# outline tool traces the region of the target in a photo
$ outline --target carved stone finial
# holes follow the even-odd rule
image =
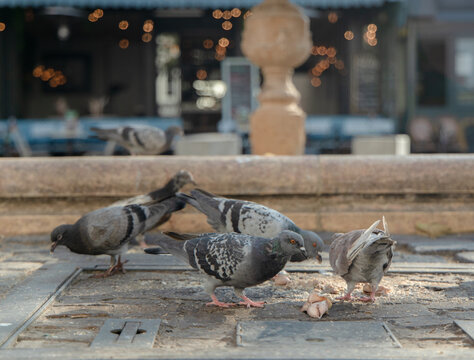
[[[243,52],[252,62],[261,67],[264,77],[264,84],[258,97],[260,104],[259,108],[250,116],[250,138],[253,154],[260,154],[270,153],[285,155],[296,155],[304,153],[305,137],[305,121],[306,115],[299,105],[300,95],[292,81],[292,77],[295,67],[303,63],[309,56],[312,45],[311,34],[309,28],[309,20],[298,8],[287,0],[267,0],[251,9],[253,15],[246,18],[241,47]]]

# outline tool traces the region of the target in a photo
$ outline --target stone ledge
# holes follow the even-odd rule
[[[10,158],[0,159],[0,198],[110,196],[124,197],[147,192],[161,185],[178,170],[186,169],[192,172],[200,187],[222,194],[230,195],[331,194],[474,194],[474,156],[469,154],[458,155],[414,155],[401,157],[393,156],[264,156],[207,157],[161,156],[131,157],[29,158]]]
[[[283,212],[304,228],[320,231],[340,232],[364,227],[383,215],[387,217],[392,233],[413,234],[417,223],[440,223],[453,232],[474,232],[474,155],[413,155],[404,157],[386,156],[306,156],[288,157],[280,156],[190,157],[166,156],[0,159],[0,235],[39,234],[49,233],[57,224],[74,222],[84,213],[110,204],[115,200],[151,191],[161,186],[177,171],[184,168],[192,172],[200,187],[215,193],[259,202]],[[204,217],[188,206],[184,211],[174,215],[162,229],[191,232],[211,231]]]

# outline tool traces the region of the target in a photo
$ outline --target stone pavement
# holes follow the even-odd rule
[[[327,315],[320,320],[310,318],[298,310],[313,288],[333,299],[344,290],[344,281],[330,272],[326,252],[321,265],[310,261],[287,265],[292,281],[288,286],[275,286],[271,281],[247,290],[249,298],[267,301],[264,309],[249,309],[242,307],[219,309],[204,306],[208,299],[201,286],[199,273],[168,255],[154,256],[144,254],[137,246],[128,253],[127,273],[104,279],[89,278],[91,274],[106,267],[109,261],[107,256],[92,257],[73,254],[63,247],[58,247],[54,256],[49,256],[49,236],[16,237],[3,239],[0,243],[0,358],[77,358],[92,359],[108,357],[123,358],[388,358],[474,358],[474,265],[458,262],[459,251],[473,249],[474,235],[459,235],[434,240],[416,236],[393,236],[399,244],[391,270],[381,283],[390,290],[387,296],[378,297],[374,304],[335,302]],[[216,294],[223,301],[237,301],[230,288],[220,288]],[[362,295],[360,286],[354,295]],[[322,234],[326,242],[330,234]]]

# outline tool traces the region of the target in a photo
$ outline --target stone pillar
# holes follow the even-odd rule
[[[260,154],[271,153],[281,155],[298,155],[304,153],[305,139],[305,119],[306,115],[299,105],[300,95],[292,81],[292,77],[295,67],[303,63],[310,54],[312,43],[308,17],[303,14],[298,7],[292,4],[287,0],[267,0],[251,9],[252,15],[246,19],[243,32],[241,46],[243,52],[252,62],[261,67],[264,78],[264,83],[259,96],[259,108],[250,117],[250,138],[253,154]]]

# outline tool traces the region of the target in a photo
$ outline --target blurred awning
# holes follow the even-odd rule
[[[69,7],[96,8],[133,8],[140,9],[173,8],[216,8],[227,9],[235,7],[246,8],[250,8],[255,5],[262,2],[262,0],[0,0],[0,7],[50,7],[54,6]],[[383,5],[386,2],[395,1],[393,0],[290,0],[294,3],[305,7],[326,8],[374,7]]]

